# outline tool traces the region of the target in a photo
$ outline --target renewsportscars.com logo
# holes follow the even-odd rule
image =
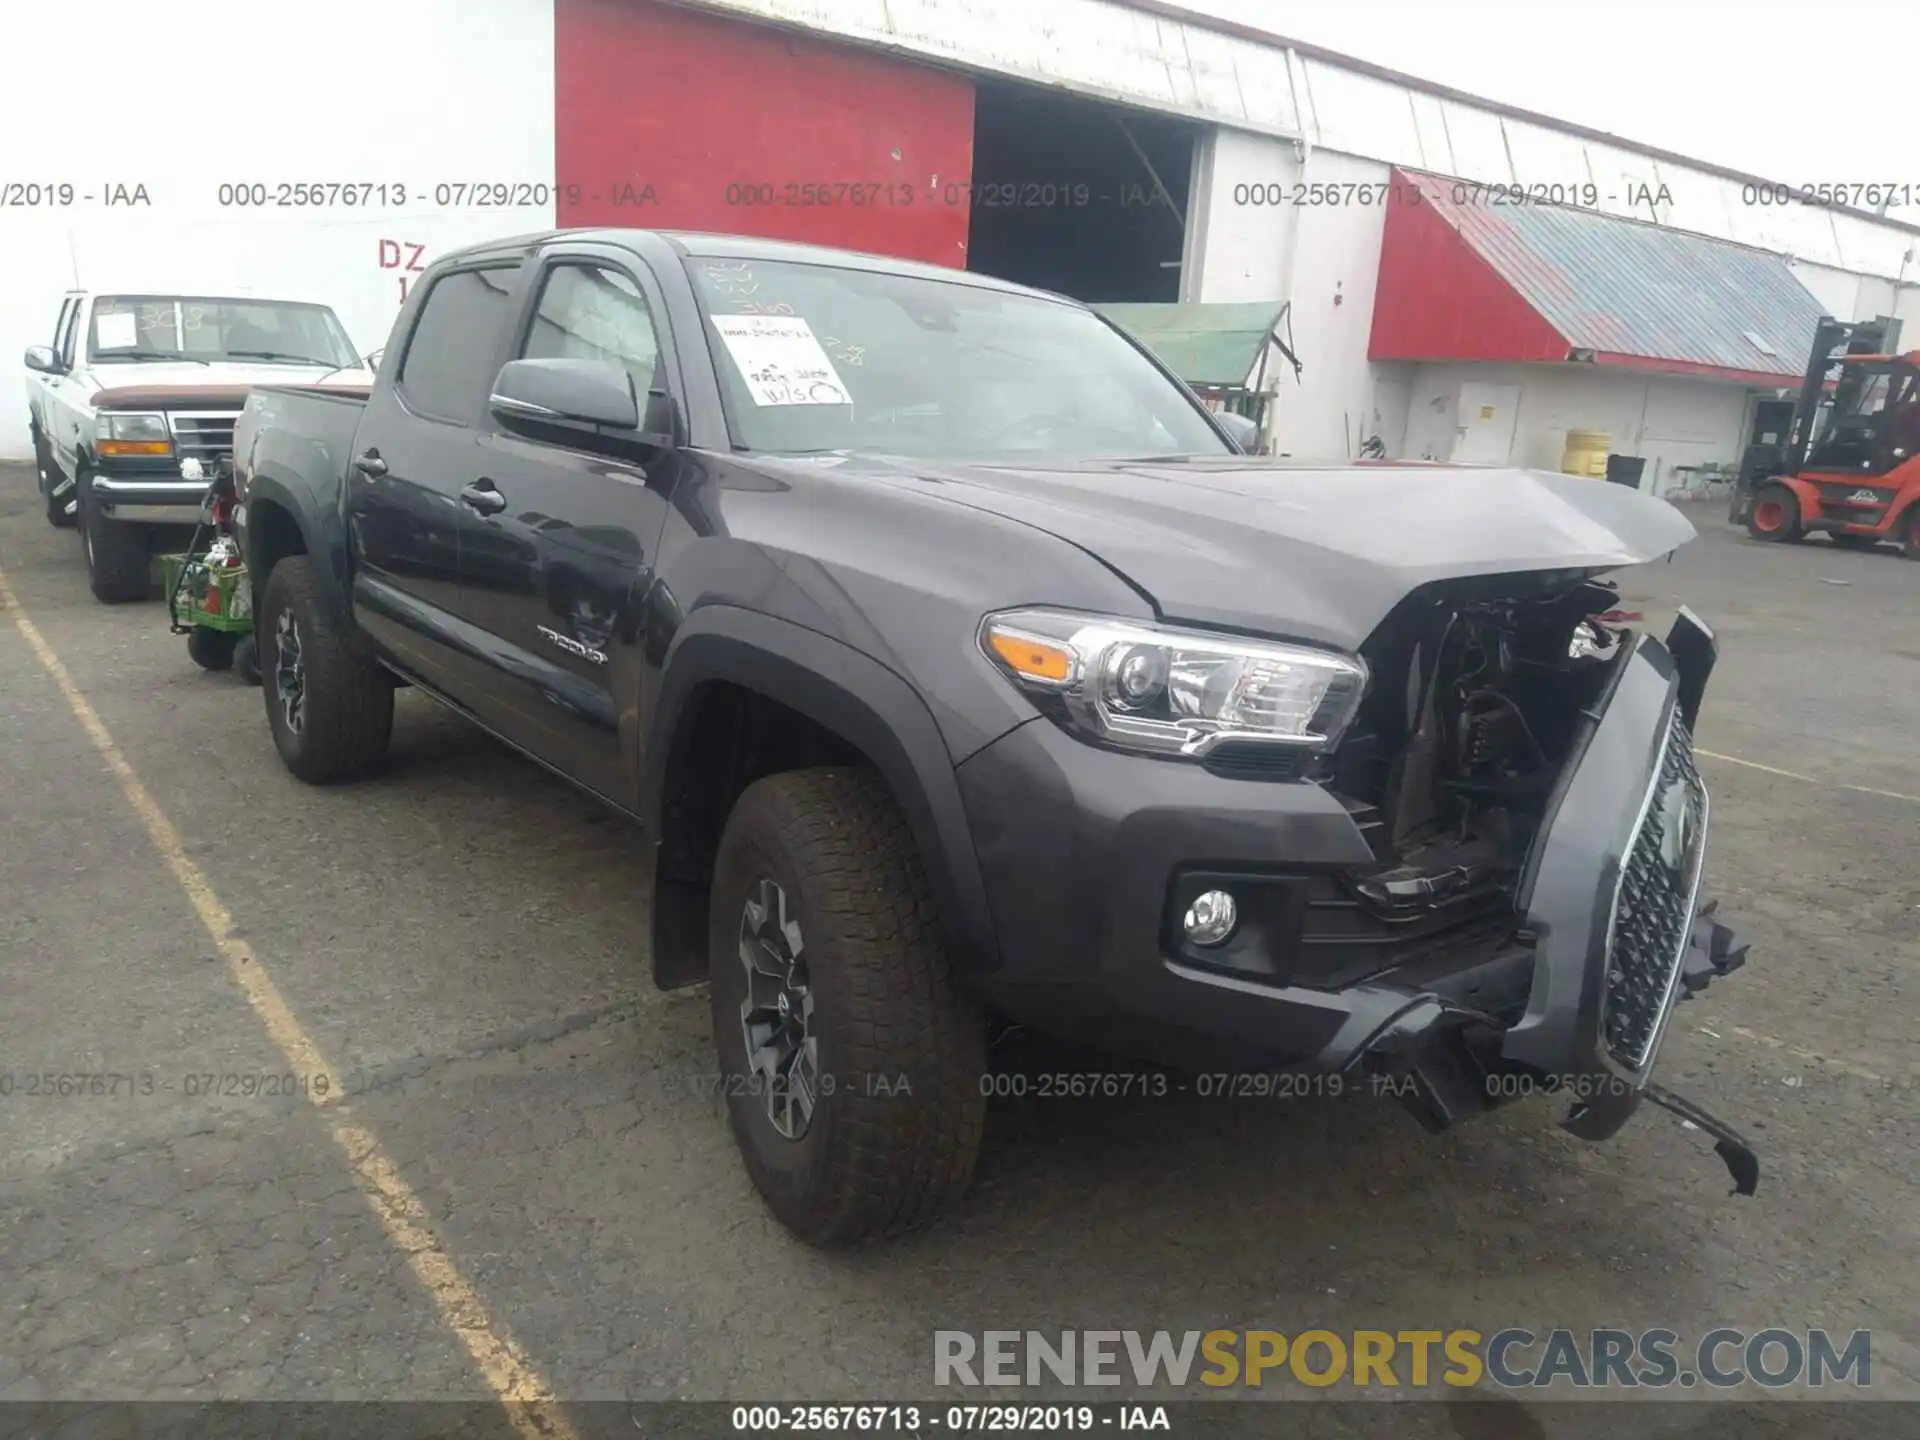
[[[1825,1330],[1716,1328],[1690,1343],[1671,1329],[1554,1329],[1542,1334],[1516,1327],[1485,1334],[1474,1330],[1307,1330],[1292,1335],[1270,1330],[1154,1331],[935,1331],[934,1384],[944,1387],[1091,1386],[1184,1387],[1194,1381],[1215,1388],[1293,1383],[1313,1387],[1473,1387],[1485,1381],[1503,1388],[1651,1388],[1743,1385],[1869,1388],[1871,1381],[1871,1331],[1855,1331],[1842,1337]]]

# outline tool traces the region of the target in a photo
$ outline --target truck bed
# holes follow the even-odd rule
[[[370,393],[367,386],[318,385],[254,386],[234,432],[234,464],[255,479],[273,478],[302,493],[322,495],[337,489],[345,477],[355,436]]]

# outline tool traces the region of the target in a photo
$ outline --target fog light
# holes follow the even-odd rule
[[[1219,890],[1210,890],[1197,897],[1188,908],[1183,921],[1184,934],[1193,943],[1204,946],[1216,946],[1231,937],[1237,923],[1237,905],[1230,893]]]

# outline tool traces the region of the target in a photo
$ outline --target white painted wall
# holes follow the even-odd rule
[[[1187,299],[1210,301],[1290,300],[1291,343],[1304,368],[1298,380],[1283,366],[1269,425],[1272,446],[1277,452],[1308,458],[1350,459],[1368,434],[1397,438],[1405,423],[1405,377],[1394,367],[1373,366],[1367,359],[1384,217],[1381,203],[1292,204],[1294,184],[1373,186],[1375,190],[1338,193],[1385,197],[1389,167],[1330,151],[1313,151],[1302,161],[1289,141],[1221,130],[1201,150],[1192,211]]]
[[[1406,459],[1455,459],[1462,386],[1512,386],[1520,394],[1510,464],[1557,472],[1569,428],[1608,432],[1615,453],[1642,455],[1648,461],[1642,487],[1660,494],[1672,485],[1675,465],[1737,462],[1744,445],[1751,391],[1741,386],[1663,376],[1642,376],[1622,371],[1566,366],[1482,365],[1451,363],[1414,366],[1405,439],[1395,453]]]
[[[9,3],[0,14],[0,89],[15,120],[0,130],[0,179],[64,182],[98,197],[109,182],[144,186],[151,204],[127,209],[82,201],[70,207],[0,210],[0,459],[29,457],[21,353],[28,344],[48,342],[66,288],[278,292],[333,304],[363,352],[383,343],[400,299],[400,275],[449,247],[553,225],[553,207],[507,211],[437,206],[435,185],[507,180],[551,183],[554,154],[551,0],[331,0],[322,12],[233,0],[92,0],[83,12]],[[220,184],[240,182],[396,182],[412,193],[401,208],[236,210],[219,205]],[[91,56],[78,71],[49,57]],[[59,117],[53,124],[23,123],[25,116]]]

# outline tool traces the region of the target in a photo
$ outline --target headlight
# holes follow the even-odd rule
[[[1026,691],[1055,699],[1064,720],[1091,738],[1128,748],[1184,756],[1202,756],[1229,739],[1325,749],[1337,741],[1354,716],[1366,687],[1368,671],[1359,658],[1303,647],[1061,611],[1022,609],[988,616],[978,638],[985,655]]]
[[[150,413],[109,413],[98,415],[96,422],[96,448],[102,456],[169,456],[173,450],[171,434],[164,414]]]

